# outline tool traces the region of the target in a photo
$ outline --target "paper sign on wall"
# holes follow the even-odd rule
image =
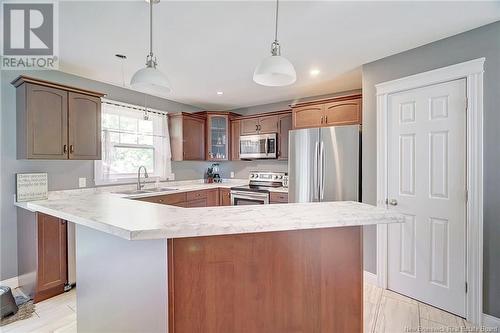
[[[43,200],[48,198],[48,173],[17,173],[16,176],[16,202],[22,202],[38,200]]]

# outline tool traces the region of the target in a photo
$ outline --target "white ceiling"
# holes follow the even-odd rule
[[[279,38],[283,53],[295,66],[298,80],[293,86],[272,88],[259,86],[252,81],[253,70],[259,61],[268,55],[273,36],[275,3],[271,1],[201,1],[163,1],[154,7],[154,52],[159,59],[159,69],[169,77],[174,92],[162,97],[208,109],[229,109],[361,88],[361,65],[397,53],[478,27],[500,19],[500,2],[371,2],[281,1],[280,6]],[[116,85],[127,84],[135,71],[143,66],[148,48],[148,4],[143,1],[111,1],[107,2],[71,1],[59,3],[59,25],[60,70]],[[113,55],[117,53],[125,54],[128,58],[124,64],[123,80],[120,60]],[[315,78],[310,77],[309,70],[315,67],[322,72]],[[216,91],[224,91],[222,96],[217,95]]]

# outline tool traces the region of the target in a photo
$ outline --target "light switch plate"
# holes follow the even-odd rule
[[[85,188],[86,186],[86,178],[82,177],[80,177],[79,180],[79,188]]]
[[[230,172],[230,177],[233,178],[235,177],[235,175],[233,171]]]

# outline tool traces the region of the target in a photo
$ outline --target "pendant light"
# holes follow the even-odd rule
[[[152,31],[153,27],[153,3],[158,3],[160,0],[149,0],[150,12],[150,51],[146,58],[146,67],[139,70],[134,74],[131,80],[131,87],[145,93],[157,94],[162,95],[171,92],[170,84],[166,76],[156,68],[157,64],[157,59],[153,54],[153,35]]]
[[[279,0],[277,0],[276,3],[275,30],[275,38],[271,45],[271,56],[263,59],[254,71],[253,80],[260,85],[269,86],[284,86],[292,84],[296,81],[296,72],[291,62],[287,59],[281,56],[280,44],[279,44],[277,36],[278,30],[278,22]]]

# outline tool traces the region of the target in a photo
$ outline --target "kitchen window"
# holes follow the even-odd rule
[[[127,183],[135,182],[137,178],[137,169],[143,164],[147,169],[150,179],[158,178],[162,180],[168,179],[171,174],[171,157],[168,127],[168,119],[165,112],[150,110],[146,111],[142,107],[110,101],[103,101],[102,106],[101,132],[102,138],[102,160],[95,162],[95,181],[96,185]]]

